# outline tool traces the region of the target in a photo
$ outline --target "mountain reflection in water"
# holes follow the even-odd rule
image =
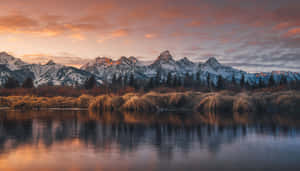
[[[96,114],[85,111],[32,111],[28,112],[16,111],[1,111],[0,126],[0,169],[35,170],[43,169],[52,170],[60,169],[65,170],[79,169],[86,170],[212,170],[296,170],[300,169],[300,135],[297,127],[280,126],[273,124],[246,124],[212,125],[204,124],[198,114],[150,114],[114,113]]]

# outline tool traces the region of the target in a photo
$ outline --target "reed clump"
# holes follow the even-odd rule
[[[123,104],[122,109],[124,109],[130,111],[146,112],[149,111],[157,111],[158,109],[158,107],[153,99],[149,98],[146,96],[133,96],[130,98]]]
[[[196,104],[195,109],[196,111],[204,113],[204,112],[217,113],[232,113],[233,109],[233,105],[234,97],[232,96],[225,95],[221,95],[217,93],[214,93],[202,98],[198,104]]]
[[[124,95],[104,95],[98,96],[82,95],[78,97],[65,97],[61,96],[51,97],[21,96],[16,96],[0,97],[0,107],[9,107],[17,109],[30,109],[53,108],[88,108],[95,111],[141,111],[145,112],[150,111],[175,111],[183,109],[192,110],[202,113],[219,113],[225,116],[228,114],[238,113],[242,114],[249,113],[269,114],[278,113],[287,113],[297,115],[300,113],[300,92],[296,91],[268,92],[247,92],[235,93],[227,91],[223,91],[219,92],[211,92],[207,93],[201,92],[179,92],[163,93],[151,92],[143,94],[139,93],[128,93]]]
[[[246,93],[241,93],[237,95],[236,96],[234,99],[233,108],[233,112],[242,113],[248,113],[255,112],[256,110],[252,97],[250,96]]]

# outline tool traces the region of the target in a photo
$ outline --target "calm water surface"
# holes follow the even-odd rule
[[[132,114],[111,114],[95,115],[85,111],[41,111],[37,112],[5,111],[0,111],[0,170],[123,170],[231,170],[300,170],[300,133],[298,128],[286,126],[254,124],[232,125],[226,126],[208,125],[197,122],[197,116],[191,115],[186,116],[178,115],[161,115],[157,116]]]

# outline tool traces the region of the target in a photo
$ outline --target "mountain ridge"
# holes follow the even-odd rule
[[[18,58],[12,56],[5,52],[0,52],[0,85],[4,84],[8,77],[12,77],[16,79],[20,82],[24,81],[25,77],[33,78],[35,86],[46,85],[68,85],[72,86],[77,85],[81,85],[90,77],[94,75],[98,83],[110,82],[114,76],[119,77],[124,77],[132,74],[136,79],[143,80],[147,80],[156,76],[159,71],[162,80],[166,79],[167,75],[170,73],[183,79],[186,74],[194,75],[199,75],[199,79],[205,81],[209,73],[212,82],[216,83],[218,76],[222,76],[225,80],[231,80],[233,76],[238,81],[244,76],[246,81],[250,84],[256,84],[259,80],[259,78],[263,78],[266,83],[271,74],[273,75],[277,82],[283,75],[287,76],[288,81],[296,80],[300,80],[300,74],[296,72],[284,71],[279,71],[255,73],[248,73],[244,71],[236,69],[232,67],[221,64],[215,57],[210,57],[206,62],[194,62],[185,57],[178,60],[174,59],[170,52],[167,50],[161,53],[151,64],[145,64],[137,58],[133,56],[127,57],[123,56],[116,60],[106,57],[98,57],[84,64],[80,68],[76,68],[55,63],[53,60],[49,60],[45,65],[37,64],[30,64],[25,62]]]

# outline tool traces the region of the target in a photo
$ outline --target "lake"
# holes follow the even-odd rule
[[[19,111],[1,110],[0,125],[0,170],[7,170],[135,170],[210,170],[214,171],[223,170],[300,170],[300,128],[294,125],[285,125],[270,123],[260,123],[218,124],[206,124],[199,121],[197,114],[134,114],[128,113],[108,114],[93,114],[87,111],[50,110],[46,111]]]

